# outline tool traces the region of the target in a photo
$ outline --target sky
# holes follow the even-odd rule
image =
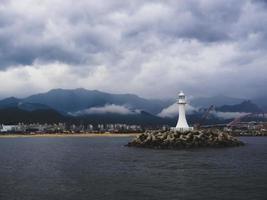
[[[250,98],[260,96],[265,93],[267,81],[267,1],[261,0],[117,0],[0,0],[0,97],[16,96],[21,97],[36,93],[45,92],[54,88],[79,88],[94,89],[114,93],[133,93],[148,98],[166,98],[175,97],[180,90],[191,96],[210,96],[222,94],[228,96]]]

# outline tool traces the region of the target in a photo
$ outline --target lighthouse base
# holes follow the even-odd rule
[[[171,130],[177,132],[183,132],[192,131],[195,129],[192,127],[171,127]]]

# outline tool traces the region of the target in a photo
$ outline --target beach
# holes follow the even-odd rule
[[[42,134],[4,134],[0,135],[0,138],[10,138],[27,137],[131,137],[139,135],[141,133],[76,133],[70,134],[54,133],[52,134],[46,133]]]

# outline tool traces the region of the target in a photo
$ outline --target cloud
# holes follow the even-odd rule
[[[244,116],[249,114],[250,113],[240,112],[215,112],[211,113],[218,117],[220,118],[227,119],[231,119]]]
[[[161,98],[172,97],[181,89],[194,96],[203,96],[223,94],[232,96],[245,97],[258,96],[266,91],[265,87],[267,83],[266,75],[267,31],[267,10],[266,1],[260,0],[230,0],[226,2],[222,0],[182,0],[178,1],[168,0],[164,1],[138,0],[112,0],[108,1],[100,0],[82,0],[75,2],[71,0],[45,0],[41,1],[29,0],[22,1],[6,0],[0,2],[0,75],[5,81],[5,87],[0,89],[0,97],[15,95],[21,96],[60,87],[68,88],[81,87],[119,93],[135,93],[145,97]]]
[[[172,118],[177,117],[179,112],[178,111],[178,104],[175,103],[164,109],[158,114],[159,117],[168,118]],[[240,112],[218,112],[212,111],[211,114],[216,117],[226,119],[233,119],[239,117],[245,116],[246,115],[250,113]],[[198,109],[188,104],[186,106],[186,114],[191,114],[195,112],[198,112]]]
[[[158,115],[158,116],[166,118],[166,117],[170,118],[177,117],[179,112],[179,108],[177,103],[175,103],[173,104],[168,107],[163,109]],[[191,114],[195,111],[197,111],[197,109],[196,109],[192,106],[188,104],[186,106],[186,114]]]
[[[102,107],[94,107],[84,110],[73,113],[69,113],[76,116],[82,115],[93,114],[106,114],[108,113],[125,115],[132,114],[136,113],[136,112],[129,110],[127,107],[113,104],[108,104]]]

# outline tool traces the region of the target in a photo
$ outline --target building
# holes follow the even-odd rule
[[[0,132],[15,132],[20,131],[20,127],[17,125],[2,125],[4,124],[0,125]]]
[[[177,124],[175,128],[173,128],[177,131],[183,131],[181,132],[186,131],[193,130],[193,127],[189,127],[186,119],[186,113],[185,115],[186,110],[185,109],[186,103],[186,99],[185,94],[181,91],[178,96],[178,102],[177,102],[179,106],[179,116]]]

